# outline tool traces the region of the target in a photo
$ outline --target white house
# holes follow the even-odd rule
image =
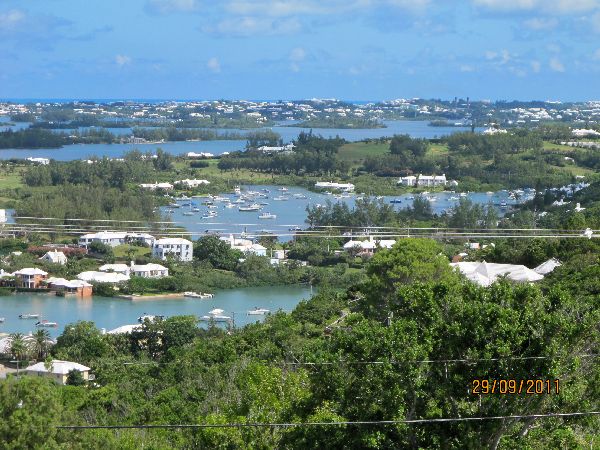
[[[28,375],[44,377],[50,378],[59,384],[66,385],[69,372],[73,370],[78,371],[82,374],[83,379],[87,381],[89,378],[89,374],[90,368],[75,362],[57,360],[53,360],[48,370],[45,362],[39,362],[26,368],[25,370]]]
[[[295,147],[293,143],[292,143],[282,146],[262,146],[257,148],[258,151],[265,153],[287,153],[292,152],[294,147]]]
[[[144,189],[155,190],[159,189],[168,190],[173,190],[174,188],[173,184],[165,182],[160,183],[156,182],[158,183],[150,183],[140,184],[139,186]]]
[[[127,275],[120,273],[109,272],[91,271],[87,271],[79,274],[77,276],[78,279],[88,282],[104,283],[115,284],[127,281],[131,278]]]
[[[417,181],[417,177],[412,175],[408,176],[406,176],[399,179],[397,184],[410,187],[415,186],[416,186]]]
[[[48,165],[50,164],[50,160],[48,158],[32,157],[27,157],[26,160],[36,164],[44,165]]]
[[[38,259],[43,260],[52,263],[63,265],[67,264],[67,259],[66,255],[62,252],[58,251],[54,250],[56,251],[50,251],[48,252],[40,258]]]
[[[228,237],[221,237],[220,239],[228,243],[232,249],[238,250],[246,254],[253,254],[259,256],[266,256],[266,247],[259,244],[253,243],[251,240],[239,238],[235,238],[232,234]]]
[[[125,275],[129,275],[130,273],[130,268],[131,267],[126,264],[118,263],[114,264],[106,264],[100,267],[99,268],[98,270],[102,272],[110,272],[119,273]]]
[[[389,249],[394,246],[397,240],[377,240],[371,235],[367,241],[352,240],[348,241],[343,247],[346,251],[353,249],[357,250],[360,253],[372,254],[378,249]]]
[[[432,175],[422,175],[420,174],[417,181],[417,186],[444,186],[447,184],[447,180],[445,174],[440,176]]]
[[[148,278],[161,278],[169,276],[169,269],[159,264],[152,263],[143,265],[136,265],[132,262],[130,266],[130,275],[139,277]]]
[[[97,233],[85,234],[80,237],[78,242],[80,246],[86,247],[93,242],[100,242],[106,245],[113,247],[132,242],[141,242],[149,246],[153,245],[155,238],[149,234],[141,233],[115,232],[102,231]]]
[[[213,158],[214,156],[214,154],[213,153],[203,152],[198,153],[192,152],[188,152],[186,155],[186,157],[191,158]]]
[[[580,137],[578,138],[587,137],[596,137],[600,136],[600,132],[590,129],[575,129],[573,130],[572,131],[572,135],[575,137]]]
[[[152,257],[164,260],[170,255],[181,261],[185,261],[188,262],[193,260],[193,243],[188,240],[180,238],[166,238],[162,239],[155,240],[152,250]]]
[[[417,176],[409,176],[401,177],[396,184],[410,187],[419,186],[445,186],[449,182],[446,178],[445,174],[439,176],[433,175],[424,175],[420,174]]]
[[[320,189],[333,189],[348,192],[353,192],[355,188],[354,184],[350,183],[323,182],[315,182],[315,188]]]
[[[183,180],[175,181],[174,184],[179,185],[181,185],[187,188],[196,188],[203,185],[208,185],[211,183],[207,180],[201,179],[202,180],[194,179],[185,179]]]

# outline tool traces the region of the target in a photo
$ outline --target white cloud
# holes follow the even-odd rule
[[[11,30],[15,28],[18,24],[24,21],[25,17],[25,13],[16,9],[14,9],[7,12],[0,14],[0,31],[7,30]]]
[[[203,31],[210,33],[228,36],[242,36],[265,35],[280,35],[296,33],[301,29],[301,24],[297,19],[293,18],[277,20],[270,18],[242,17],[232,18],[223,20],[214,26],[209,26],[203,27]]]
[[[167,14],[177,12],[188,12],[193,11],[198,9],[199,5],[198,0],[147,0],[146,6],[149,11],[156,13],[163,14]]]
[[[600,61],[600,48],[599,48],[594,52],[593,57],[593,59],[597,61]]]
[[[535,73],[539,73],[541,69],[541,64],[539,61],[533,60],[535,61],[531,61],[530,65],[533,72]]]
[[[535,31],[550,30],[555,28],[558,24],[558,20],[555,18],[541,18],[537,17],[524,21],[524,25],[528,28]]]
[[[509,62],[512,58],[510,53],[507,49],[503,49],[499,52],[489,50],[485,52],[485,58],[490,61],[494,61],[500,64],[505,64]]]
[[[549,64],[550,67],[553,71],[558,72],[565,72],[565,67],[563,63],[557,58],[559,57],[554,57],[550,59]]]
[[[471,0],[474,5],[483,7],[491,10],[502,11],[542,11],[553,14],[573,14],[590,11],[600,8],[600,0]]]
[[[221,71],[221,67],[219,59],[215,57],[211,57],[207,62],[207,68],[214,73],[220,73]]]
[[[115,56],[115,62],[119,67],[123,67],[128,65],[132,63],[132,58],[126,55],[123,55],[119,54]]]
[[[298,47],[299,48],[294,48],[290,53],[289,58],[291,61],[295,61],[297,62],[302,61],[305,59],[306,55],[306,51],[302,48]]]
[[[474,72],[475,71],[475,67],[472,65],[468,64],[464,64],[459,67],[460,71],[466,73]]]

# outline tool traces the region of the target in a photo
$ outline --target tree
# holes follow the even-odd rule
[[[160,148],[158,148],[156,154],[156,158],[153,159],[153,164],[156,170],[161,171],[167,171],[171,169],[173,161],[173,156]]]
[[[21,333],[13,333],[9,335],[10,339],[10,352],[12,357],[20,361],[26,358],[29,353],[29,347],[28,343],[25,339],[25,336]]]
[[[70,370],[67,376],[66,384],[68,385],[77,386],[82,386],[86,384],[86,382],[82,374],[79,370],[75,369],[71,369],[73,370]]]
[[[194,243],[193,253],[195,258],[204,261],[208,261],[215,268],[227,270],[234,270],[237,265],[238,261],[243,255],[239,250],[232,249],[228,243],[215,236],[203,236]]]
[[[441,253],[441,247],[434,240],[409,238],[400,240],[389,250],[383,250],[376,253],[367,266],[367,273],[369,280],[361,290],[365,293],[365,298],[360,307],[372,317],[385,318],[390,311],[390,303],[394,297],[394,294],[399,287],[417,282],[441,281],[456,277],[450,267],[448,258]]]
[[[66,326],[63,332],[57,339],[56,345],[52,349],[52,354],[58,358],[68,360],[76,361],[84,364],[88,364],[96,359],[106,356],[110,351],[110,347],[101,332],[93,322],[85,321],[81,321]]]
[[[32,349],[37,356],[37,360],[42,360],[46,357],[48,349],[48,345],[51,340],[49,331],[45,329],[37,329],[33,334]]]

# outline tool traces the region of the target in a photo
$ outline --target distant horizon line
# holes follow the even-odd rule
[[[85,102],[87,101],[100,103],[113,102],[150,102],[154,103],[163,102],[200,102],[223,101],[240,101],[261,102],[312,101],[316,100],[327,101],[340,101],[355,104],[363,104],[392,101],[397,100],[421,100],[434,101],[436,100],[449,102],[454,100],[454,98],[414,97],[400,97],[384,99],[354,100],[339,98],[315,97],[310,98],[282,99],[276,99],[218,98],[207,99],[191,98],[120,98],[50,97],[2,97],[0,102],[22,103],[41,102]],[[550,100],[532,99],[528,100],[516,99],[506,100],[508,99],[475,99],[468,97],[455,97],[460,100],[465,100],[469,99],[470,102],[484,102],[488,103],[507,102],[521,102],[532,103],[536,102],[547,103],[574,103],[595,102],[600,100],[587,99],[589,100]]]

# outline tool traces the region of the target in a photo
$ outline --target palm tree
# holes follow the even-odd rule
[[[43,360],[46,356],[48,348],[48,343],[50,340],[50,334],[48,330],[42,329],[37,329],[33,334],[32,350],[34,351],[37,356],[38,360]]]
[[[21,333],[14,333],[10,335],[10,351],[12,356],[19,361],[25,358],[29,350],[28,345],[23,334]]]

